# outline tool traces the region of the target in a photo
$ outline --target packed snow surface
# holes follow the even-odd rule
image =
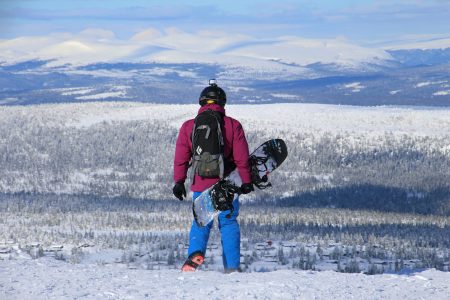
[[[200,271],[193,273],[182,273],[177,270],[143,270],[122,268],[110,265],[72,264],[55,260],[51,258],[43,258],[35,260],[20,259],[0,262],[0,298],[4,300],[27,299],[172,299],[373,299],[447,299],[450,292],[450,273],[431,270],[401,275],[395,274],[373,275],[339,273],[332,271],[315,272],[309,271],[284,270],[262,273],[239,273],[225,274],[213,271]]]

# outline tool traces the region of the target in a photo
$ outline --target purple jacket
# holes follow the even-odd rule
[[[225,109],[219,105],[215,104],[208,104],[199,109],[198,114],[208,109],[220,112],[224,115],[224,124],[222,131],[224,140],[225,176],[230,172],[230,162],[234,162],[237,168],[243,183],[251,183],[251,176],[249,164],[249,151],[247,141],[241,124],[236,120],[225,115]],[[194,124],[194,118],[183,123],[177,139],[176,146],[174,164],[174,182],[184,182],[187,177],[189,165],[192,155],[192,145],[191,136]],[[190,190],[197,192],[202,192],[217,182],[220,178],[203,178],[196,175]]]

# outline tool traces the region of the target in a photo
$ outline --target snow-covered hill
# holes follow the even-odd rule
[[[411,38],[398,41],[393,41],[382,47],[385,49],[396,50],[421,50],[444,49],[450,49],[450,37],[445,35],[439,36],[427,36],[421,37],[420,35],[416,37],[411,37]]]
[[[189,273],[181,273],[177,270],[163,270],[159,271],[139,270],[97,265],[74,265],[50,259],[40,259],[36,260],[17,260],[0,262],[0,298],[6,300],[31,299],[188,299],[343,299],[423,299],[443,300],[447,299],[450,291],[450,273],[433,270],[419,271],[405,275],[387,274],[370,276],[361,274],[346,274],[329,271],[319,272],[286,270],[264,273],[236,273],[225,275],[214,271]]]
[[[280,36],[269,39],[258,38],[246,35],[211,31],[188,32],[174,28],[159,30],[151,28],[137,33],[129,39],[119,38],[112,32],[100,29],[87,29],[78,33],[59,33],[43,36],[24,36],[11,39],[0,40],[0,105],[120,100],[166,103],[188,102],[196,97],[209,78],[218,78],[235,103],[298,102],[362,105],[425,105],[450,106],[449,79],[450,48],[448,37],[414,38],[386,43],[362,45],[341,37],[322,39],[305,38],[300,36]],[[441,83],[421,89],[413,88],[418,83],[428,81]],[[356,85],[363,88],[350,90],[346,87]]]
[[[294,36],[284,36],[268,40],[260,39],[246,35],[221,32],[204,31],[192,33],[173,28],[169,28],[162,32],[152,28],[138,33],[128,40],[123,40],[116,38],[113,32],[95,29],[88,29],[78,34],[56,34],[48,36],[27,36],[6,40],[0,40],[0,60],[9,64],[33,60],[51,60],[47,66],[59,66],[67,64],[82,65],[103,62],[140,62],[175,63],[205,63],[264,69],[276,68],[281,69],[283,64],[291,64],[299,66],[303,66],[315,63],[336,64],[345,67],[355,67],[366,64],[377,64],[390,59],[390,55],[383,50],[367,48],[359,46],[343,39],[307,39]]]
[[[307,104],[269,104],[265,105],[226,105],[227,114],[241,121],[246,131],[251,147],[256,147],[265,139],[281,137],[289,143],[291,163],[285,164],[274,180],[274,189],[257,197],[296,197],[317,189],[331,189],[322,195],[328,205],[361,205],[365,207],[391,207],[390,200],[395,201],[397,210],[429,211],[422,198],[407,195],[426,195],[428,201],[434,201],[433,211],[446,214],[446,190],[449,184],[446,166],[450,163],[448,138],[450,125],[450,109],[424,107],[366,107]],[[0,192],[11,193],[23,192],[69,194],[93,194],[107,196],[125,196],[134,198],[171,199],[171,175],[174,146],[178,130],[183,121],[195,116],[199,105],[165,105],[121,102],[26,106],[0,106],[0,165]],[[377,196],[370,203],[357,197],[350,201],[348,193],[355,195],[352,191],[362,185]],[[359,85],[353,85],[349,89],[363,88]],[[414,198],[418,207],[409,202]],[[408,206],[402,205],[402,201],[408,201]]]
[[[225,107],[227,114],[241,121],[249,131],[256,130],[279,132],[301,133],[317,133],[324,132],[372,134],[379,137],[387,132],[398,135],[431,136],[446,136],[450,127],[450,108],[388,106],[364,107],[342,105],[303,104],[285,104],[245,105],[229,105]],[[147,122],[158,121],[167,121],[174,129],[178,129],[184,120],[194,117],[199,108],[199,104],[183,105],[149,104],[126,102],[93,102],[84,103],[26,106],[0,106],[0,119],[3,123],[11,121],[16,117],[27,116],[34,120],[41,120],[42,124],[49,127],[58,126],[81,128],[86,128],[104,122],[108,124],[123,122],[143,121]],[[421,85],[433,84],[429,82]]]
[[[332,64],[347,68],[359,68],[369,65],[385,65],[396,58],[391,56],[388,50],[419,50],[446,49],[450,48],[450,38],[445,36],[435,37],[414,37],[407,39],[376,44],[370,47],[358,45],[344,38],[324,39],[303,38],[299,36],[284,36],[268,39],[263,39],[241,34],[211,31],[188,32],[175,28],[168,28],[162,31],[150,28],[137,33],[129,39],[118,39],[113,32],[100,29],[89,28],[76,34],[58,33],[46,36],[24,36],[11,39],[0,40],[0,62],[7,65],[36,60],[47,61],[49,67],[62,66],[69,64],[78,66],[99,63],[115,63],[119,62],[138,63],[161,63],[165,64],[182,63],[204,63],[264,70],[288,68],[288,66],[307,66],[313,64]]]

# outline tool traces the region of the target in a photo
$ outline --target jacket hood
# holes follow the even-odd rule
[[[198,110],[198,114],[199,114],[209,109],[210,110],[216,111],[224,115],[225,115],[225,111],[224,107],[221,106],[217,104],[207,104],[203,106]]]

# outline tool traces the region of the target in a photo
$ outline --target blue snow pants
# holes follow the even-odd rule
[[[223,265],[225,269],[238,269],[240,264],[240,228],[237,219],[239,212],[239,200],[235,199],[233,203],[234,210],[229,218],[225,217],[230,214],[230,210],[222,211],[218,216],[219,228],[221,235],[221,240],[223,252]],[[197,251],[202,251],[202,253],[206,253],[207,244],[212,226],[214,221],[212,221],[203,227],[199,227],[194,220],[191,227],[190,234],[190,239],[188,251],[188,256]],[[202,193],[198,192],[194,192],[193,199],[197,198]]]

